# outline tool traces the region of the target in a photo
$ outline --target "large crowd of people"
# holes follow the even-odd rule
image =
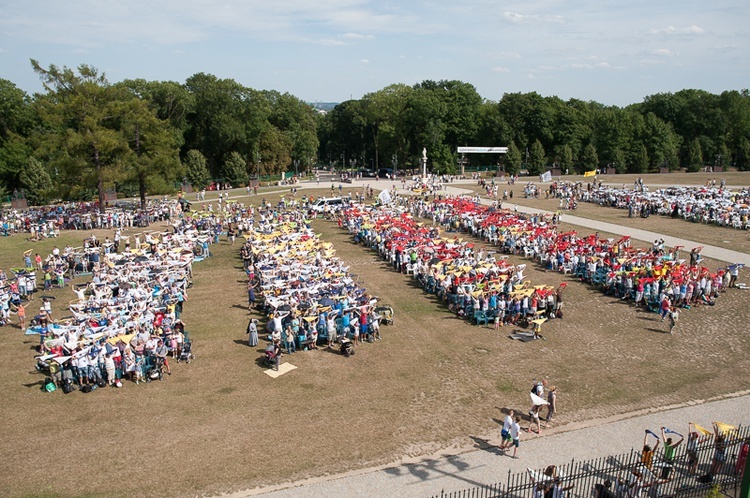
[[[590,182],[585,185],[581,182],[553,182],[546,190],[546,196],[560,199],[560,209],[569,209],[579,201],[593,203],[603,206],[628,210],[629,217],[646,218],[652,214],[690,221],[740,229],[750,229],[750,188],[743,188],[736,191],[726,187],[723,179],[718,186],[714,181],[704,186],[678,186],[650,189],[641,180],[637,180],[632,187],[605,185],[601,182]]]
[[[470,202],[459,199],[453,199],[430,204],[422,198],[395,208],[355,206],[343,212],[342,223],[354,236],[356,241],[376,250],[382,258],[388,260],[396,271],[413,275],[427,292],[433,293],[448,303],[449,308],[458,315],[474,322],[501,326],[561,316],[563,285],[557,288],[544,285],[533,286],[524,276],[525,265],[512,265],[505,256],[496,257],[493,253],[476,249],[474,244],[457,237],[441,237],[438,228],[426,226],[416,221],[415,217],[428,217],[430,211],[437,216],[444,213],[440,206],[450,206],[452,202]]]
[[[28,234],[28,240],[33,241],[59,236],[61,230],[122,229],[136,227],[144,228],[155,222],[168,219],[177,213],[177,203],[166,199],[152,199],[148,201],[143,210],[138,203],[117,202],[106,206],[104,212],[100,212],[99,202],[69,202],[51,206],[32,207],[25,209],[11,209],[0,211],[0,227],[4,236],[10,236],[18,234]]]
[[[57,283],[62,287],[69,285],[77,297],[66,308],[72,317],[62,318],[54,316],[49,296],[42,296],[38,313],[26,323],[32,314],[25,311],[34,301],[25,276],[36,272],[26,253],[25,266],[8,285],[6,295],[9,306],[17,310],[21,327],[28,334],[39,334],[37,367],[50,376],[43,386],[47,391],[60,388],[67,393],[79,387],[83,392],[107,385],[121,386],[124,378],[136,383],[171,373],[169,358],[189,361],[193,356],[191,342],[181,315],[191,282],[193,262],[207,257],[202,245],[211,239],[209,233],[184,226],[172,232],[149,232],[133,235],[134,244],[104,248],[93,234],[87,240],[85,253],[78,253],[68,247],[61,252],[57,248],[44,260],[37,254],[38,264],[43,268],[61,266],[68,271]],[[91,277],[86,283],[75,284],[75,276],[80,266],[66,263],[75,260],[74,255],[85,261]],[[20,287],[25,280],[27,285],[24,293]]]
[[[288,354],[326,344],[330,347],[341,341],[351,341],[352,346],[380,339],[380,316],[377,310],[378,299],[367,294],[345,263],[336,257],[332,244],[321,241],[310,228],[308,216],[315,216],[309,209],[310,198],[294,202],[294,209],[265,203],[248,221],[243,236],[245,241],[240,250],[248,280],[248,300],[251,307],[258,306],[269,319],[264,327],[272,342],[282,344]],[[251,346],[257,340],[251,335]]]

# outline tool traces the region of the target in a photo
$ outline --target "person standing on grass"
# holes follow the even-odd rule
[[[547,402],[548,400],[545,428],[551,423],[554,415],[556,411],[556,401],[557,395],[556,390],[556,386],[551,386],[548,393],[547,398]]]
[[[26,329],[26,309],[29,305],[28,302],[25,306],[19,302],[19,305],[11,305],[16,310],[19,320],[19,326],[24,333]]]
[[[248,323],[247,330],[247,334],[250,334],[248,339],[250,347],[256,347],[258,344],[258,335],[257,324],[258,320],[254,318]]]
[[[670,310],[671,304],[670,299],[666,296],[668,295],[664,294],[661,301],[660,305],[660,309],[661,321],[664,321],[666,317]]]
[[[273,359],[274,361],[274,370],[278,372],[282,354],[281,342],[280,339],[274,339],[274,347],[273,351],[274,355]]]
[[[673,331],[679,318],[679,310],[674,306],[672,306],[669,312],[669,332],[672,336],[673,335]]]

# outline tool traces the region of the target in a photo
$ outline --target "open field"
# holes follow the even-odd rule
[[[265,343],[253,349],[246,345],[247,307],[238,246],[224,241],[212,248],[216,256],[194,266],[194,282],[183,316],[195,344],[196,362],[173,366],[173,375],[148,385],[99,390],[91,394],[39,393],[40,375],[33,370],[35,336],[23,336],[16,326],[0,328],[0,337],[3,437],[0,441],[0,496],[182,496],[211,494],[333,474],[430,453],[448,447],[459,449],[473,447],[469,434],[496,437],[501,407],[513,407],[525,414],[531,380],[545,375],[559,390],[558,431],[568,423],[750,389],[750,337],[746,334],[750,292],[732,289],[713,306],[683,312],[675,337],[656,318],[562,275],[544,272],[529,262],[526,272],[534,284],[571,282],[566,293],[565,318],[544,325],[546,340],[524,343],[508,340],[509,327],[497,332],[488,327],[476,327],[454,317],[445,307],[361,246],[357,246],[333,223],[317,220],[314,229],[330,242],[372,293],[394,307],[396,324],[382,327],[383,341],[358,346],[356,355],[348,359],[323,349],[283,357],[299,369],[277,379],[267,377],[257,362]],[[18,266],[27,247],[46,255],[52,242],[28,243],[18,236],[0,240],[0,267]],[[685,222],[688,239],[711,240],[713,228]],[[674,235],[675,221],[656,226],[660,218],[653,216],[637,226]],[[62,303],[74,297],[68,289],[54,291],[56,316],[61,316]],[[53,243],[77,245],[87,232],[67,233]],[[593,213],[615,211],[593,206]],[[278,194],[266,193],[268,200],[278,199]],[[516,198],[524,186],[518,182]]]

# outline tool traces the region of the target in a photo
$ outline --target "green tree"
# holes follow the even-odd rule
[[[544,148],[538,138],[532,145],[530,152],[528,169],[530,175],[538,175],[542,173],[546,170],[546,164],[547,162]]]
[[[53,183],[49,174],[37,159],[30,157],[26,165],[19,174],[20,184],[24,191],[26,197],[32,205],[39,205],[46,204],[53,189]]]
[[[240,154],[233,151],[225,162],[221,171],[224,180],[234,187],[247,183],[248,174],[247,176],[246,162]]]
[[[593,144],[589,144],[584,148],[581,160],[581,164],[583,168],[583,171],[589,171],[597,169],[599,166],[599,160],[596,148]]]
[[[116,92],[99,71],[88,65],[79,66],[77,75],[73,70],[50,65],[47,69],[42,68],[37,61],[31,60],[32,66],[41,77],[47,94],[36,98],[38,111],[46,127],[40,130],[39,141],[39,151],[53,167],[58,167],[66,177],[67,196],[76,196],[82,193],[81,189],[92,188],[96,190],[101,212],[105,210],[104,197],[105,185],[112,185],[123,169],[122,157],[131,151],[119,128],[121,108]]]
[[[699,139],[695,137],[690,143],[688,147],[688,154],[687,171],[691,172],[695,172],[700,171],[703,166],[703,154],[701,144]]]
[[[182,180],[184,172],[179,161],[179,134],[174,132],[169,122],[158,119],[154,109],[150,108],[148,102],[124,92],[120,98],[121,110],[119,127],[124,139],[129,147],[128,153],[123,155],[125,169],[123,173],[126,181],[131,181],[137,184],[141,206],[145,208],[147,192],[154,194],[162,194],[174,191],[174,182]]]
[[[640,144],[632,151],[627,172],[629,173],[640,174],[648,172],[649,162],[649,158],[647,149],[645,145]]]
[[[511,175],[515,175],[519,173],[522,165],[523,158],[521,153],[514,141],[511,141],[508,146],[508,150],[505,157],[505,168],[507,173]]]
[[[616,173],[624,173],[627,168],[627,159],[625,154],[622,150],[618,148],[613,151],[612,156],[612,160],[611,162],[614,168]]]
[[[575,163],[574,162],[574,156],[572,148],[569,145],[565,144],[558,147],[558,164],[562,172],[569,172],[574,170]]]
[[[30,148],[27,143],[27,139],[36,123],[31,100],[27,94],[10,81],[0,78],[0,184],[9,190],[13,190],[19,186],[19,172],[26,167],[28,158],[30,154]]]
[[[186,154],[185,165],[187,180],[193,187],[195,189],[199,190],[205,188],[211,182],[211,176],[208,170],[206,160],[202,153],[198,150],[192,149]]]

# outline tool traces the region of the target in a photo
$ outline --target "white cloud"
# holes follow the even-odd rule
[[[492,72],[501,73],[510,73],[510,69],[501,66],[497,66],[492,68],[491,69]]]
[[[560,24],[565,22],[565,20],[562,16],[556,15],[542,15],[532,14],[528,15],[507,11],[502,13],[502,19],[508,22],[516,24],[534,24],[553,23]]]
[[[362,59],[358,62],[360,62],[360,64],[368,64],[371,62],[367,59]]]
[[[666,63],[663,59],[649,58],[643,58],[638,61],[640,66],[651,66],[662,65]]]
[[[376,38],[372,35],[367,35],[356,33],[346,33],[340,36],[342,38],[350,40],[363,40],[367,39],[368,40]]]
[[[496,53],[497,58],[502,59],[519,59],[522,57],[519,53],[511,51],[502,51],[497,54]]]
[[[653,28],[649,30],[649,34],[660,35],[702,35],[705,31],[704,29],[696,25],[692,25],[687,27],[681,28],[677,28],[673,26],[668,26],[665,28]]]
[[[659,48],[661,49],[656,49],[651,51],[651,55],[667,57],[671,57],[675,55],[675,54],[672,50],[665,48]]]

